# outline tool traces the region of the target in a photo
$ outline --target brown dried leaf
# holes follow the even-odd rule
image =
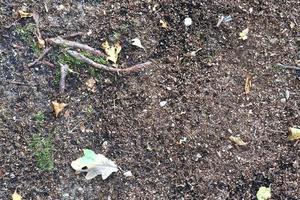
[[[252,86],[252,80],[250,79],[252,79],[250,75],[248,75],[246,76],[245,85],[245,93],[246,95],[249,94]]]
[[[68,105],[64,103],[58,103],[57,101],[53,101],[52,103],[53,109],[55,113],[55,116],[58,117],[59,113]]]
[[[38,46],[40,49],[44,49],[45,47],[45,40],[44,40],[40,37],[38,37]]]
[[[231,141],[238,145],[243,146],[248,144],[244,142],[240,137],[236,136],[230,136],[229,139]]]

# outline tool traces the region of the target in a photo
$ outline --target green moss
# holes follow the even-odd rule
[[[50,137],[44,138],[38,135],[34,135],[31,142],[30,146],[33,151],[34,155],[38,168],[44,171],[51,171],[54,167],[54,160],[53,155],[54,149],[51,138]]]
[[[60,81],[61,73],[61,72],[60,68],[56,68],[55,75],[55,77],[53,81],[54,86],[58,86]]]
[[[45,117],[44,113],[40,111],[41,112],[36,113],[33,117],[33,120],[39,122],[44,122],[45,121]]]
[[[23,41],[29,43],[33,41],[33,37],[34,35],[33,33],[35,28],[35,24],[31,23],[29,23],[23,26],[19,25],[16,26],[16,31],[17,33]]]
[[[88,69],[89,72],[92,77],[99,78],[100,74],[99,70],[95,69],[96,68],[90,67],[85,63],[80,61],[77,59],[66,53],[62,53],[58,56],[58,60],[60,63],[67,64],[72,68],[80,68],[84,67]],[[98,56],[95,56],[88,52],[81,52],[81,54],[95,62],[105,65],[107,65],[108,64],[106,60],[102,57]],[[55,81],[56,84],[58,84],[60,77],[60,71],[58,72],[57,70]]]
[[[23,26],[19,25],[16,26],[16,30],[15,30],[17,34],[18,34],[22,41],[26,43],[26,45],[30,46],[33,51],[34,54],[39,55],[41,53],[41,49],[38,46],[37,42],[35,40],[34,36],[34,32],[36,25],[32,23],[29,23]]]

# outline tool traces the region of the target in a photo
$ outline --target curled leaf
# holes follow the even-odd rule
[[[236,136],[231,136],[230,135],[229,140],[240,146],[243,146],[248,144],[244,142],[240,137]]]
[[[239,39],[243,40],[247,40],[249,31],[249,28],[244,29],[242,32],[239,33]]]
[[[45,47],[45,40],[44,40],[40,37],[38,37],[38,46],[40,49],[44,49]]]
[[[167,22],[163,20],[160,20],[161,27],[165,29],[168,29],[169,27]]]
[[[267,200],[271,198],[271,188],[269,187],[260,187],[256,195],[257,199],[260,200]]]
[[[101,154],[97,154],[93,151],[88,149],[84,149],[84,156],[80,158],[79,158],[71,163],[72,168],[78,172],[87,172],[86,177],[87,180],[89,180],[97,176],[97,175],[101,175],[103,180],[105,180],[111,173],[119,171],[118,170],[118,168],[116,164],[112,161],[107,158],[103,155]]]
[[[32,13],[29,13],[22,10],[19,10],[18,12],[21,18],[25,18],[32,17]]]
[[[291,141],[300,139],[300,129],[296,128],[291,128],[290,126],[289,130],[290,134],[288,137],[288,140]]]
[[[145,50],[144,46],[142,45],[140,39],[139,38],[135,38],[131,40],[132,44],[132,45],[136,46]]]
[[[64,103],[58,103],[57,101],[53,101],[52,103],[53,109],[55,113],[55,116],[58,117],[59,113],[68,105]]]
[[[104,50],[107,55],[107,60],[111,60],[114,63],[116,63],[118,59],[118,56],[122,48],[120,44],[118,43],[115,44],[111,46],[110,45],[108,42],[109,41],[105,41],[102,45],[102,46]]]
[[[246,76],[245,85],[245,93],[246,95],[250,93],[250,90],[252,86],[252,83],[251,76],[249,75]]]

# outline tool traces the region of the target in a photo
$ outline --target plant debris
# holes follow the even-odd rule
[[[53,101],[52,104],[54,112],[56,117],[58,117],[59,113],[68,105],[64,103],[58,103],[57,101]]]
[[[132,45],[136,46],[145,50],[144,46],[142,45],[140,39],[139,38],[135,38],[131,40],[132,44]]]
[[[252,86],[252,79],[250,75],[248,75],[246,76],[245,85],[245,93],[247,96],[250,92],[250,90]]]
[[[97,154],[93,151],[88,149],[83,149],[84,153],[83,157],[79,158],[71,163],[72,168],[78,172],[87,172],[86,177],[87,181],[88,180],[92,179],[98,175],[101,175],[103,180],[107,179],[113,172],[117,172],[118,168],[116,164],[112,161],[107,158],[103,155],[101,154]]]
[[[242,146],[246,145],[248,144],[244,142],[240,137],[236,136],[231,136],[230,135],[229,140],[233,142],[237,145]]]
[[[297,140],[300,139],[300,129],[296,128],[291,128],[290,126],[289,130],[290,134],[288,137],[288,140],[291,141]]]
[[[239,39],[243,40],[247,40],[248,38],[249,28],[244,29],[242,32],[239,33]]]
[[[22,200],[22,199],[21,195],[18,194],[16,190],[15,191],[12,195],[12,200]]]
[[[107,60],[109,60],[113,62],[114,63],[116,63],[118,59],[118,56],[122,48],[120,44],[118,42],[113,45],[111,45],[107,42],[109,41],[105,41],[102,45],[102,47],[107,55]]]
[[[267,200],[271,198],[271,188],[269,187],[260,187],[258,191],[257,192],[256,196],[258,200]]]

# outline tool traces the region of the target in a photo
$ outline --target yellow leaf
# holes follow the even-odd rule
[[[12,200],[22,200],[22,197],[15,191],[12,195]]]
[[[241,33],[240,31],[239,35],[240,36],[239,39],[243,40],[247,40],[249,31],[249,28],[244,29]]]
[[[165,29],[166,29],[170,28],[168,27],[168,23],[166,21],[162,20],[160,20],[161,27]]]
[[[118,59],[118,56],[122,48],[120,44],[118,43],[117,43],[112,46],[111,47],[107,41],[105,41],[102,45],[102,47],[107,55],[107,60],[111,60],[114,63],[116,63]]]
[[[59,113],[68,105],[64,103],[58,103],[57,101],[53,101],[52,103],[53,109],[55,113],[55,116],[58,117]]]
[[[246,95],[250,93],[250,90],[252,86],[251,76],[249,75],[246,76],[245,85],[245,93]]]
[[[244,142],[240,137],[230,136],[229,139],[230,140],[236,144],[242,146],[246,145],[248,144]]]
[[[18,12],[21,18],[25,18],[32,17],[32,13],[29,13],[22,10],[19,10]]]
[[[300,129],[296,128],[289,128],[289,132],[292,133],[288,136],[288,140],[291,141],[300,139]]]

